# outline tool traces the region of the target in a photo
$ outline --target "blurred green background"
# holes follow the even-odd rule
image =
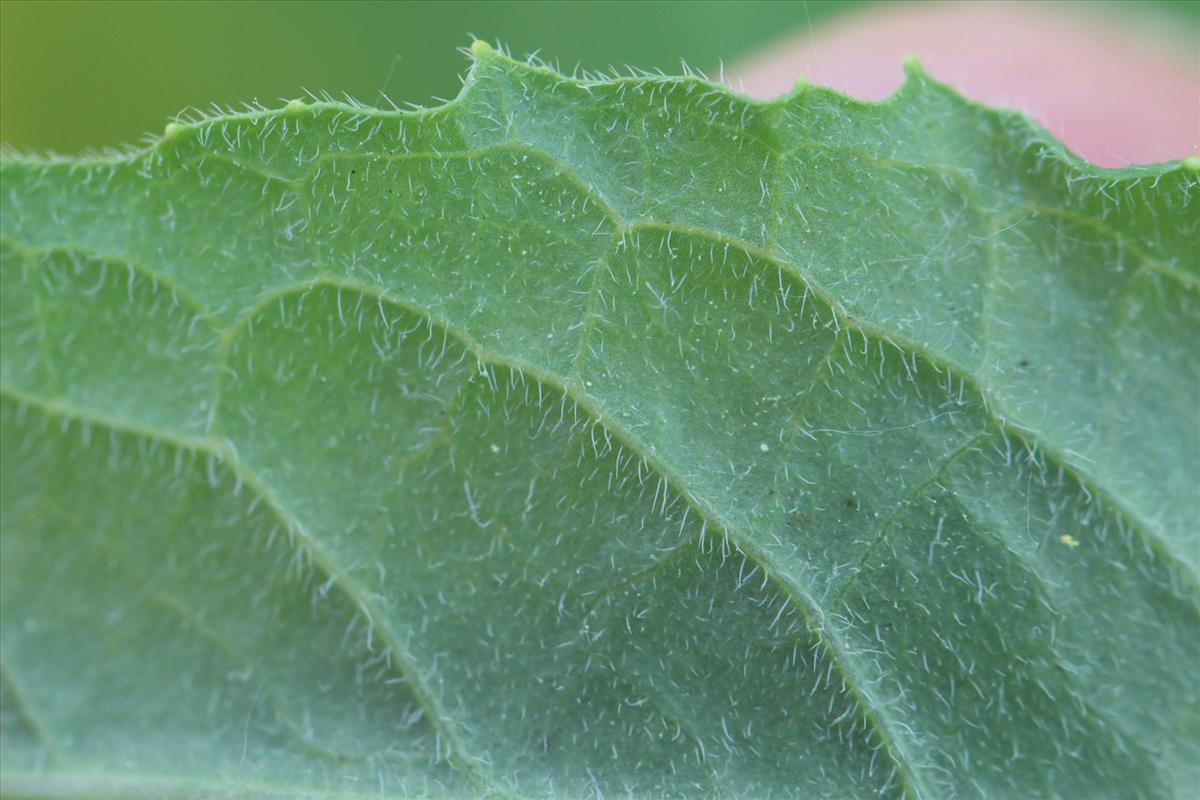
[[[715,72],[721,60],[728,63],[773,40],[825,22],[859,3],[854,0],[740,0],[613,2],[550,1],[470,2],[261,1],[141,2],[102,0],[0,0],[0,141],[15,147],[70,152],[137,141],[145,131],[161,131],[164,122],[182,108],[257,99],[268,104],[300,95],[303,89],[349,94],[365,102],[382,103],[381,90],[398,103],[453,97],[468,61],[458,50],[475,36],[506,43],[517,56],[542,48],[541,56],[569,70],[577,64],[592,70],[628,64],[677,73],[681,57],[694,67]],[[1200,23],[1200,3],[1159,0],[1121,5],[1161,14],[1192,27]]]
[[[697,69],[713,69],[772,39],[820,21],[855,3],[751,0],[707,2],[353,2],[146,2],[1,0],[0,13],[0,140],[13,146],[67,152],[134,141],[145,131],[160,131],[166,119],[185,107],[257,99],[269,104],[299,95],[302,89],[349,94],[365,102],[378,103],[381,88],[395,102],[423,103],[455,95],[468,60],[459,51],[475,36],[508,44],[515,56],[541,49],[541,56],[569,70],[577,64],[592,70],[629,64],[677,73],[681,57]]]

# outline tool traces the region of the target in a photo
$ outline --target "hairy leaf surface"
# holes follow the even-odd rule
[[[480,47],[461,96],[441,108],[398,113],[324,101],[174,123],[155,146],[126,156],[78,162],[12,156],[3,161],[1,781],[8,796],[785,797],[1179,797],[1195,786],[1200,748],[1200,413],[1200,217],[1195,163],[1102,172],[1076,160],[1023,117],[972,105],[915,70],[890,101],[869,105],[809,86],[771,103],[753,102],[697,78],[570,79]]]

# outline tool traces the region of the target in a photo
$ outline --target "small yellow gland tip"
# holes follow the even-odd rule
[[[286,106],[286,112],[292,114],[297,114],[306,110],[308,106],[303,100],[297,98],[289,101]]]
[[[178,136],[183,129],[183,125],[177,122],[169,122],[165,127],[163,133],[163,139],[168,141],[173,139]]]
[[[1195,172],[1200,172],[1200,155],[1192,155],[1187,157],[1183,161],[1183,166],[1188,169]]]
[[[476,59],[480,59],[494,52],[493,47],[484,40],[478,39],[471,43],[470,48],[471,53]]]

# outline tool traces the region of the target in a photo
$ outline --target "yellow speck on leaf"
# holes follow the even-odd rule
[[[1080,542],[1071,535],[1069,534],[1064,534],[1058,537],[1061,543],[1073,549],[1079,546]]]

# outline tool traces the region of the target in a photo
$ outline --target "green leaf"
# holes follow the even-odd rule
[[[975,107],[912,67],[901,91],[878,106],[807,86],[773,103],[751,102],[698,78],[570,79],[479,46],[463,93],[443,108],[397,113],[323,101],[175,123],[148,150],[87,162],[9,156],[3,163],[2,785],[5,796],[764,797],[1180,797],[1200,779],[1200,492],[1200,358],[1200,220],[1194,162],[1104,172],[1079,162],[1021,116]]]

